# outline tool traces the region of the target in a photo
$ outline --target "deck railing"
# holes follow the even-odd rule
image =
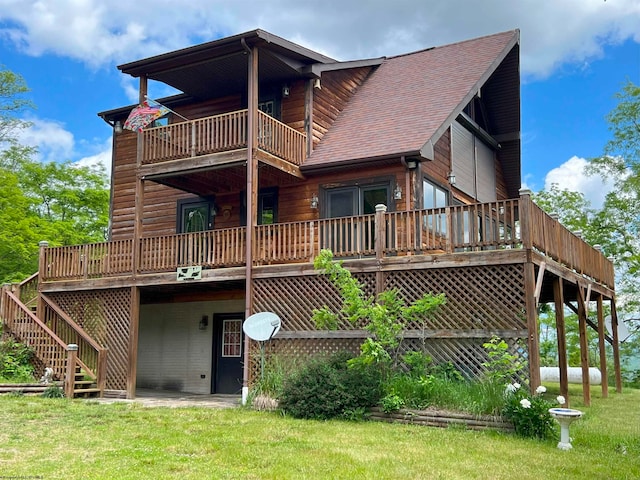
[[[263,150],[298,166],[302,163],[305,157],[306,141],[306,135],[277,120],[261,111],[258,111],[258,147]]]
[[[525,195],[519,199],[410,211],[388,212],[380,211],[375,214],[258,226],[254,228],[253,257],[255,265],[309,262],[323,248],[331,249],[336,257],[348,258],[374,256],[431,254],[486,250],[526,248],[536,250],[575,271],[610,287],[614,285],[613,264],[605,256],[545,213]],[[141,238],[139,246],[139,262],[134,270],[132,260],[133,241],[124,241],[69,247],[45,248],[41,256],[40,272],[42,281],[129,275],[173,271],[179,267],[199,265],[206,269],[245,265],[246,245],[246,227],[239,227],[202,232]]]
[[[143,145],[142,164],[153,164],[168,161],[194,157],[215,153],[234,150],[246,147],[248,138],[248,110],[244,109],[223,114],[162,126],[143,129]],[[258,148],[296,165],[300,165],[305,158],[305,135],[258,110]]]
[[[179,267],[200,266],[207,268],[226,267],[244,265],[246,252],[245,244],[246,238],[245,227],[214,230],[174,235],[147,237],[141,239],[139,272],[144,273],[170,271]]]

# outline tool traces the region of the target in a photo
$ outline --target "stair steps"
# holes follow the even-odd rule
[[[96,381],[92,379],[88,379],[88,377],[82,369],[78,366],[76,366],[75,376],[74,383],[74,398],[89,398],[99,396],[100,390],[97,386]]]

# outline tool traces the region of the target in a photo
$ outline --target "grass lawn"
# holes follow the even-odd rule
[[[135,404],[102,404],[92,401],[1,396],[0,404],[0,478],[131,479],[153,478],[290,479],[424,478],[433,479],[640,479],[640,390],[626,389],[622,395],[612,393],[608,399],[600,399],[600,389],[593,387],[591,408],[582,408],[580,389],[571,390],[572,407],[585,411],[585,417],[571,426],[574,450],[562,452],[556,448],[557,439],[544,442],[523,439],[507,434],[380,423],[333,421],[325,422],[294,420],[275,413],[264,413],[241,409],[220,410],[201,408],[148,408]],[[557,394],[557,388],[550,388],[551,399]]]

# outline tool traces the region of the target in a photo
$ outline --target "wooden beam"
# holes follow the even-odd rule
[[[248,154],[247,169],[246,202],[247,221],[246,230],[246,249],[245,253],[246,265],[245,298],[245,319],[252,315],[252,300],[253,289],[252,276],[253,254],[253,238],[257,217],[258,181],[258,172],[256,154],[258,129],[257,124],[258,92],[258,49],[254,46],[248,53],[248,141],[247,146]],[[246,334],[244,343],[243,368],[243,387],[242,396],[244,402],[248,393],[249,378],[250,348],[250,338]]]
[[[248,149],[242,148],[239,149],[205,155],[193,158],[187,158],[145,165],[141,166],[139,170],[141,176],[147,179],[158,179],[190,173],[201,172],[229,167],[235,165],[242,165],[247,161]]]
[[[420,339],[486,339],[495,335],[503,339],[510,338],[518,339],[527,337],[527,330],[483,330],[479,329],[469,330],[445,329],[439,329],[435,330],[407,330],[403,331],[403,338]],[[372,335],[366,330],[315,330],[293,331],[284,331],[280,330],[274,339],[323,339],[346,338],[367,338]]]
[[[139,288],[135,287],[131,287],[130,308],[130,314],[129,337],[127,361],[127,381],[126,379],[127,398],[131,399],[135,398],[137,367],[138,340],[140,305],[140,297]]]
[[[577,291],[578,315],[579,336],[582,377],[583,399],[585,406],[590,406],[591,402],[589,370],[589,357],[586,322],[587,318],[587,312],[585,308],[586,301],[584,297],[584,293],[581,285],[579,283]]]
[[[314,96],[313,79],[310,79],[305,82],[305,96],[304,105],[305,119],[304,128],[306,136],[306,151],[307,157],[310,156],[313,150],[313,98]]]
[[[598,295],[596,299],[597,305],[597,323],[598,339],[599,353],[601,377],[602,398],[608,398],[607,366],[605,344],[605,328],[604,324],[603,301],[602,296]]]
[[[539,303],[540,296],[542,288],[546,266],[546,262],[542,261],[540,264],[537,277],[535,291],[534,295],[536,308],[538,307]]]
[[[590,299],[592,291],[592,284],[590,281],[587,286],[585,297],[584,305],[585,311],[588,317]]]
[[[620,359],[619,345],[618,330],[618,321],[616,305],[614,296],[611,299],[611,324],[613,339],[613,351],[615,375],[616,390],[617,394],[622,392],[622,383]]]
[[[271,154],[263,150],[260,149],[255,152],[257,157],[260,161],[288,174],[296,177],[301,179],[305,179],[304,175],[303,175],[298,166]]]
[[[553,288],[555,308],[556,330],[557,335],[558,357],[560,384],[560,394],[566,398],[566,406],[569,407],[570,402],[568,386],[568,363],[566,343],[566,335],[564,311],[564,302],[563,279],[558,277],[554,277],[553,284]]]
[[[527,334],[528,355],[530,386],[531,392],[534,392],[540,383],[539,341],[538,336],[537,311],[535,299],[535,271],[533,262],[526,262],[524,266],[525,312],[527,323],[528,336]]]

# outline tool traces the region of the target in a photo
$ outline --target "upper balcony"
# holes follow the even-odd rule
[[[613,289],[614,273],[612,262],[533,203],[527,194],[517,199],[433,209],[389,212],[382,211],[369,215],[254,226],[252,260],[254,265],[295,264],[311,262],[323,247],[331,249],[337,258],[379,258],[418,255],[433,255],[480,251],[529,250],[535,251],[576,273]],[[246,261],[246,226],[184,234],[144,237],[135,246],[133,239],[76,246],[46,247],[41,250],[40,267],[40,281],[45,282],[121,277],[173,272],[179,267],[198,266],[207,269],[243,266]]]
[[[159,172],[169,169],[173,171],[187,168],[180,160],[197,159],[212,160],[214,155],[226,152],[236,152],[248,147],[248,109],[236,111],[142,130],[142,152],[141,163],[150,172]],[[300,166],[306,156],[306,135],[294,129],[257,109],[257,147],[261,153],[260,159],[282,169],[284,161],[288,166],[288,171]],[[239,156],[246,160],[246,153]],[[166,162],[172,162],[168,167]]]

